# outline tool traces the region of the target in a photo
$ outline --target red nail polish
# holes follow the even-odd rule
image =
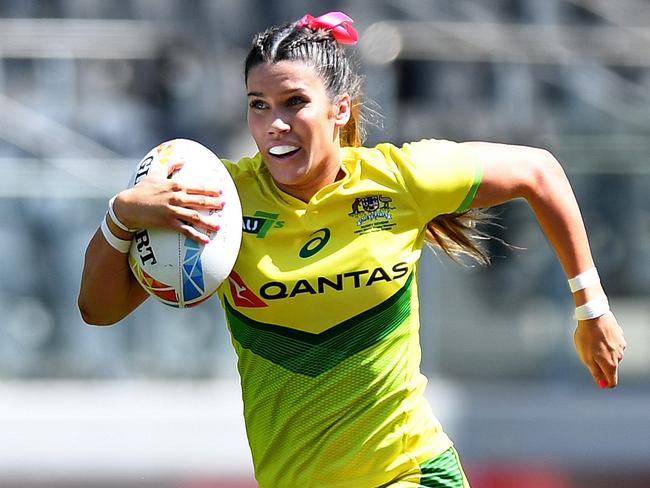
[[[602,389],[606,388],[608,385],[607,381],[603,379],[599,379],[598,382],[599,387]]]

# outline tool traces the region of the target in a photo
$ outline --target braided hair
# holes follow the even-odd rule
[[[357,73],[342,47],[337,42],[329,30],[320,28],[315,30],[307,26],[301,28],[295,23],[290,23],[272,27],[254,36],[251,49],[246,58],[244,74],[246,83],[251,68],[264,63],[271,64],[283,61],[301,61],[313,67],[323,83],[330,100],[334,102],[342,95],[348,93],[351,99],[351,116],[349,121],[340,131],[341,146],[361,146],[365,134],[361,122],[362,96],[361,90],[362,78]]]

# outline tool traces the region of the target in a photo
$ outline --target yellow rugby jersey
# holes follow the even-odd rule
[[[394,480],[419,481],[421,464],[443,452],[451,445],[423,396],[426,380],[420,372],[419,318],[416,274],[427,222],[437,215],[465,210],[476,192],[482,172],[472,150],[451,141],[424,140],[399,147],[384,143],[372,148],[341,148],[344,178],[318,191],[307,204],[277,189],[259,154],[235,163],[225,162],[236,183],[242,201],[244,234],[241,250],[232,274],[218,290],[237,354],[243,394],[245,422],[257,480],[262,488],[303,487],[353,488],[378,487]]]

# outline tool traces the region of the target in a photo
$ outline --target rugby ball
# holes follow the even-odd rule
[[[221,197],[225,203],[223,210],[202,211],[218,216],[220,229],[208,234],[210,241],[206,244],[200,243],[176,231],[165,229],[143,229],[135,231],[128,258],[131,271],[139,283],[149,294],[165,304],[180,308],[195,306],[211,297],[231,272],[237,258],[242,238],[242,213],[240,200],[234,182],[221,160],[209,149],[197,142],[186,139],[175,139],[160,144],[149,152],[138,165],[129,182],[129,187],[134,186],[154,168],[172,161],[184,160],[183,166],[169,177],[184,183],[200,183],[212,186],[222,191]]]

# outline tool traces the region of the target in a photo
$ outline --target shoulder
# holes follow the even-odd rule
[[[418,141],[404,143],[401,147],[388,143],[379,144],[373,148],[374,162],[380,161],[378,166],[385,168],[384,173],[392,172],[395,179],[423,210],[422,214],[426,216],[427,221],[440,213],[450,213],[463,208],[466,199],[472,198],[480,181],[482,172],[478,152],[469,145],[449,140],[424,139]]]
[[[222,161],[237,188],[242,203],[247,202],[252,205],[255,202],[265,201],[269,199],[274,200],[277,192],[273,179],[260,154],[258,153],[251,157],[244,157],[236,161],[224,159]]]
[[[344,152],[344,158],[355,158],[363,161],[374,162],[382,161],[389,163],[399,163],[404,161],[416,159],[429,159],[456,158],[461,154],[470,152],[463,144],[454,141],[441,139],[422,139],[422,140],[403,143],[401,146],[388,142],[379,143],[373,147],[349,147],[343,148]]]
[[[251,157],[244,157],[236,161],[226,160],[222,160],[241,194],[251,195],[255,193],[266,192],[273,186],[272,178],[263,160],[261,155],[258,153]]]
[[[380,145],[381,147],[386,146],[384,150],[389,151],[392,156],[398,160],[418,160],[443,162],[469,156],[470,150],[465,146],[459,142],[443,139],[423,139],[418,141],[408,142],[399,147],[392,145]]]
[[[364,172],[371,171],[378,171],[396,175],[434,173],[451,171],[468,164],[472,165],[476,164],[476,152],[464,144],[449,140],[435,139],[422,139],[422,140],[404,143],[400,146],[387,142],[378,144],[373,147],[349,147],[343,148],[343,162],[349,166],[355,164]]]
[[[232,178],[236,181],[240,179],[257,175],[263,168],[263,164],[261,156],[258,152],[257,154],[251,157],[245,157],[235,161],[227,159],[222,159],[222,162],[230,174]]]

